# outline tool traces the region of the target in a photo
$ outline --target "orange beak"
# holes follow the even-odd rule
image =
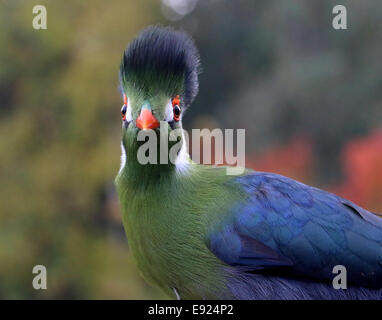
[[[152,129],[158,128],[160,124],[158,120],[157,120],[149,109],[145,108],[144,107],[141,111],[139,116],[136,121],[136,125],[138,128],[143,130]]]

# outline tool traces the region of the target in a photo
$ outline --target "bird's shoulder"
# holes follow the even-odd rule
[[[222,260],[231,265],[240,265],[256,270],[278,267],[287,267],[299,274],[327,278],[331,276],[332,269],[335,265],[342,264],[350,268],[349,275],[354,282],[371,284],[376,279],[382,286],[382,220],[366,210],[345,199],[333,194],[277,174],[258,172],[253,172],[231,179],[232,185],[243,190],[244,195],[241,200],[231,206],[230,212],[222,219],[211,225],[208,231],[208,245],[211,251]]]

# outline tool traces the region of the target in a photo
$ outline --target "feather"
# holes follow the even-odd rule
[[[214,254],[229,265],[245,267],[246,272],[256,271],[260,273],[267,269],[273,269],[272,276],[284,276],[286,270],[297,278],[314,279],[321,281],[330,281],[333,277],[332,269],[336,265],[343,265],[347,268],[348,282],[356,286],[382,287],[382,219],[346,200],[335,195],[303,184],[288,178],[274,174],[254,172],[245,176],[234,179],[234,183],[245,192],[246,198],[235,205],[224,220],[218,221],[210,229],[207,245]]]
[[[124,53],[120,69],[120,73],[121,87],[126,90],[129,85],[134,87],[138,90],[145,92],[153,91],[153,87],[158,87],[158,90],[164,92],[170,96],[173,96],[181,94],[177,90],[183,89],[183,101],[185,108],[190,105],[198,92],[198,74],[200,70],[199,54],[191,38],[185,33],[168,28],[150,26],[142,31],[130,44]],[[179,88],[180,79],[183,79],[183,88]]]

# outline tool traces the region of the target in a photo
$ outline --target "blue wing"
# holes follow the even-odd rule
[[[255,172],[233,179],[236,188],[242,188],[246,196],[231,209],[226,219],[210,227],[207,239],[210,250],[220,259],[231,266],[240,266],[254,272],[265,272],[269,270],[281,273],[286,270],[296,275],[324,279],[331,279],[335,276],[332,272],[335,265],[345,265],[349,283],[362,286],[382,287],[382,219],[350,202],[335,195],[303,184],[291,179],[275,174]]]

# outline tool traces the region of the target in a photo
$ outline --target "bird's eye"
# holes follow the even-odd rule
[[[180,117],[181,111],[180,107],[177,105],[176,104],[173,108],[174,118],[175,121],[179,121]]]
[[[126,116],[127,106],[125,105],[123,105],[121,109],[122,120],[124,121],[126,120]]]
[[[123,97],[124,99],[124,104],[121,109],[122,120],[125,121],[126,119],[127,103],[127,97],[124,93]]]
[[[174,121],[179,121],[180,119],[181,110],[179,106],[180,104],[180,99],[178,94],[172,101],[173,109]]]

